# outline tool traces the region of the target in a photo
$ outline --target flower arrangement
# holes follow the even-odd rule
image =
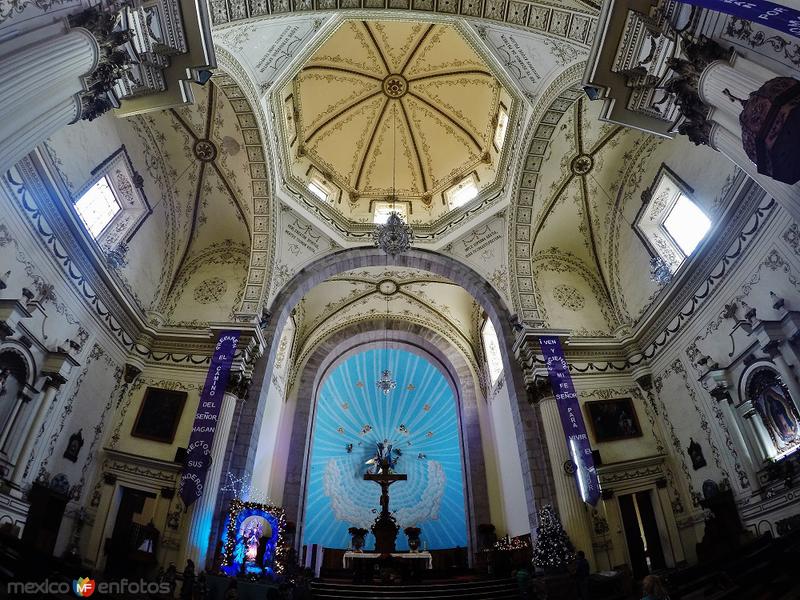
[[[408,539],[409,548],[412,552],[416,552],[419,548],[420,544],[420,535],[421,529],[418,527],[409,526],[404,529],[404,533],[405,533]]]
[[[354,526],[349,528],[348,531],[352,538],[352,546],[356,552],[360,552],[363,547],[365,543],[365,538],[368,533],[368,530],[363,528]]]

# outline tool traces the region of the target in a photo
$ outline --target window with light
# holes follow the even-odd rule
[[[466,204],[475,198],[479,192],[476,179],[474,174],[470,174],[445,192],[448,203],[451,208],[457,208]]]
[[[508,118],[508,113],[504,106],[501,106],[498,116],[493,142],[498,151],[502,148],[505,138],[508,126],[509,116]]]
[[[685,195],[681,194],[670,211],[663,224],[665,229],[682,250],[685,256],[690,256],[709,231],[712,222],[699,207]]]
[[[328,194],[321,184],[315,180],[311,180],[307,186],[308,190],[318,198],[323,201],[328,201]]]
[[[381,225],[386,223],[390,214],[395,211],[402,218],[404,222],[407,222],[407,209],[405,205],[400,203],[384,202],[375,202],[373,206],[373,222],[377,225]]]
[[[491,385],[495,385],[503,371],[502,356],[500,350],[498,337],[495,329],[490,319],[487,318],[481,331],[484,354],[486,359]]]
[[[662,164],[652,185],[648,190],[647,200],[642,206],[634,221],[634,229],[648,248],[652,257],[660,258],[673,274],[683,265],[687,258],[693,254],[711,230],[712,222],[692,197],[693,189],[676,175],[668,166]]]
[[[75,208],[82,221],[93,238],[97,239],[117,214],[122,210],[106,177],[102,177],[87,190],[75,203]]]

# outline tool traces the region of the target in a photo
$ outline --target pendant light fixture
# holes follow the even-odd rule
[[[394,256],[408,250],[413,242],[414,233],[411,227],[407,224],[396,210],[396,107],[394,103],[392,117],[393,136],[392,151],[392,193],[389,199],[391,203],[391,210],[385,223],[376,225],[373,234],[375,246],[383,250],[387,255]]]
[[[384,396],[388,396],[392,390],[396,389],[397,383],[391,376],[391,371],[388,369],[384,369],[379,380],[375,383],[379,390],[383,392]],[[388,334],[389,312],[389,297],[387,294],[386,299],[386,309],[385,332],[385,351],[384,356],[387,357],[387,363],[388,361]]]

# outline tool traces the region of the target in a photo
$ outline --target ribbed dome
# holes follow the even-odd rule
[[[292,142],[295,157],[307,159],[348,195],[351,205],[391,194],[393,174],[392,147],[396,144],[396,188],[398,197],[430,206],[435,196],[477,169],[479,189],[494,181],[494,171],[485,173],[497,160],[498,149],[493,144],[499,111],[509,109],[508,95],[480,56],[455,27],[439,24],[398,21],[346,21],[313,53],[292,82],[292,112],[286,116],[298,119],[291,129],[298,137]]]

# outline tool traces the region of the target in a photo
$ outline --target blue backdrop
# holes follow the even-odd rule
[[[402,529],[408,526],[422,527],[421,538],[430,549],[466,546],[466,526],[461,459],[455,398],[442,373],[423,358],[405,350],[368,350],[350,357],[331,372],[321,386],[316,413],[307,497],[304,544],[315,543],[334,548],[348,548],[350,544],[349,526],[370,527],[379,509],[380,486],[362,479],[369,466],[364,463],[375,454],[375,443],[388,439],[400,453],[395,471],[408,474],[408,481],[394,483],[390,489],[390,506],[401,528],[398,538],[398,549],[408,549]],[[398,385],[387,397],[375,386],[382,370],[389,368]],[[371,533],[367,539],[366,549],[375,548]]]

